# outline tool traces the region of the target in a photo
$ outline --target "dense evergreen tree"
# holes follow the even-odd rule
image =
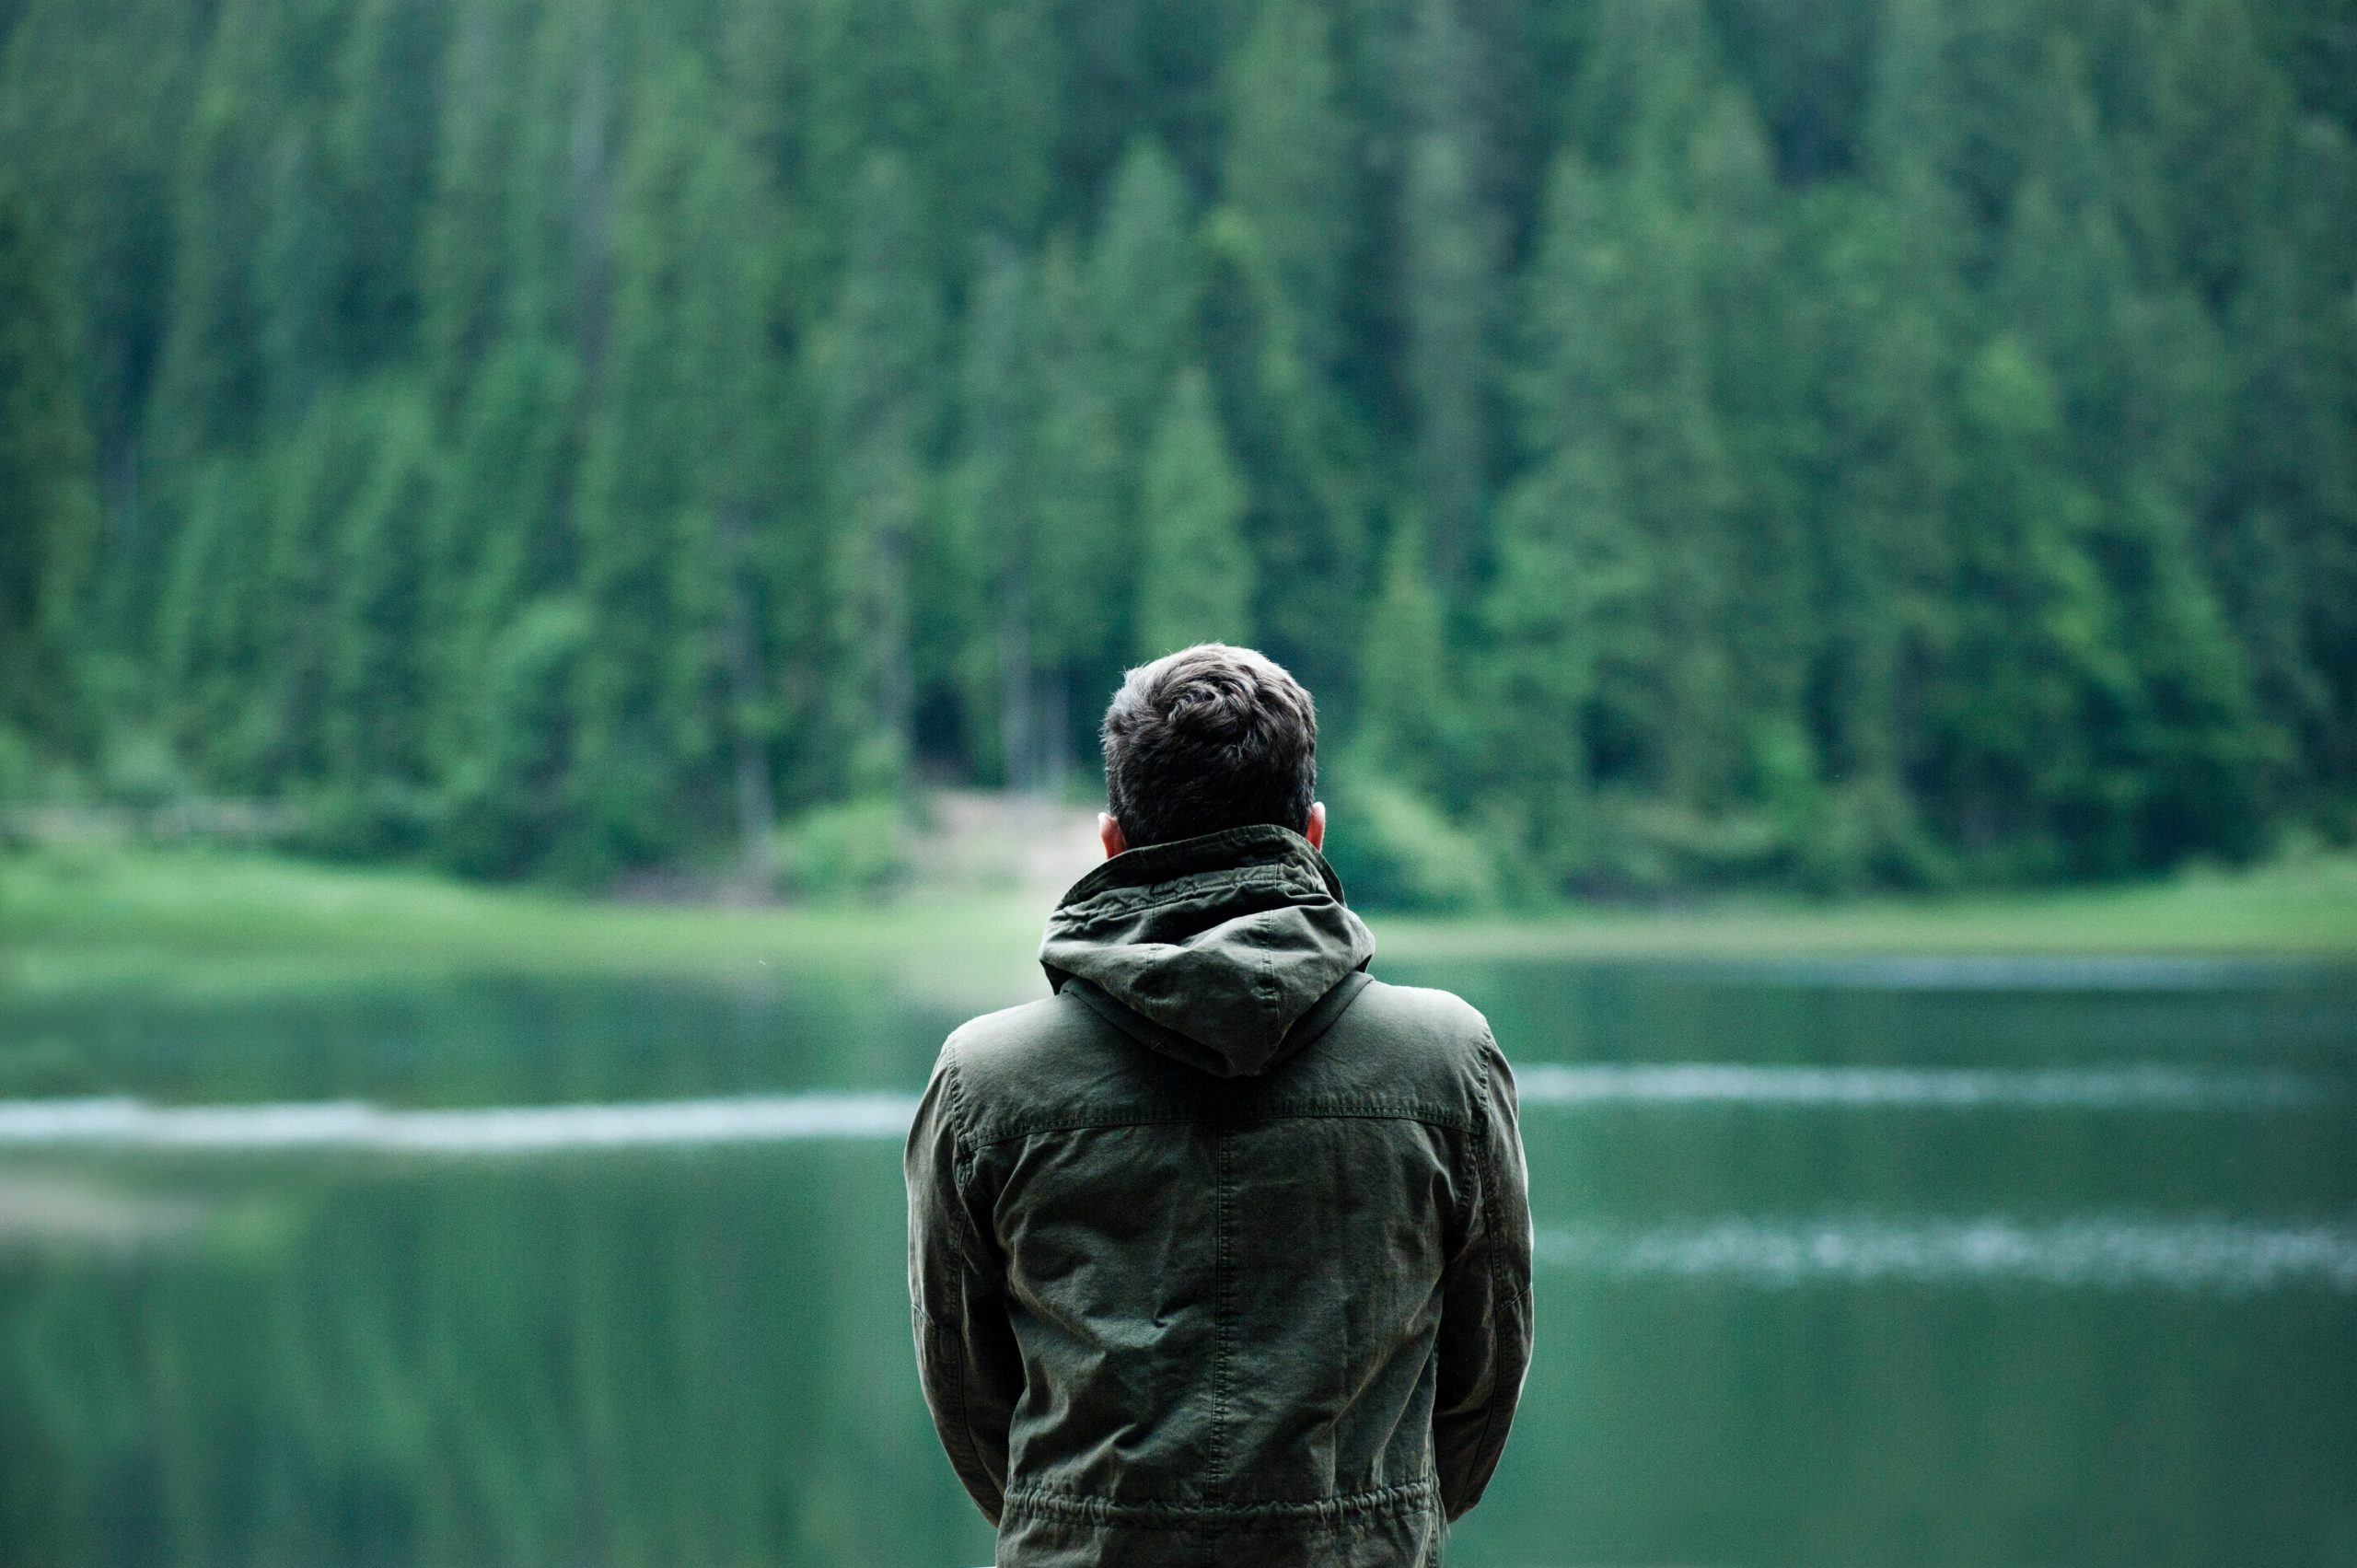
[[[1353,136],[1339,103],[1329,23],[1323,11],[1303,0],[1270,0],[1230,66],[1228,128],[1223,184],[1225,197],[1256,235],[1294,352],[1320,377],[1335,371],[1342,351],[1344,270],[1353,251],[1359,171],[1353,164]]]
[[[1035,371],[1039,377],[1032,434],[1037,489],[1032,497],[1034,660],[1041,678],[1038,724],[1042,787],[1057,787],[1075,758],[1074,744],[1092,716],[1095,697],[1110,689],[1129,653],[1136,561],[1127,507],[1128,455],[1117,435],[1118,416],[1102,364],[1111,350],[1097,331],[1080,264],[1071,243],[1051,241],[1039,265]]]
[[[1403,366],[1416,436],[1414,493],[1441,580],[1454,588],[1479,558],[1479,533],[1487,500],[1494,396],[1499,223],[1483,199],[1477,103],[1483,89],[1476,47],[1452,0],[1422,0],[1412,47],[1411,125],[1398,205],[1405,324]]]
[[[1189,198],[1179,171],[1159,143],[1147,136],[1132,145],[1112,179],[1089,261],[1089,290],[1106,352],[1101,367],[1122,445],[1132,452],[1143,452],[1183,358],[1196,305]]]
[[[1033,276],[1022,258],[1002,244],[991,247],[970,312],[960,388],[960,456],[958,475],[961,553],[975,595],[987,605],[981,655],[970,662],[973,710],[991,726],[1000,776],[1010,788],[1030,789],[1043,773],[1039,668],[1054,652],[1042,633],[1039,590],[1044,546],[1035,498],[1045,489],[1039,478],[1043,370]]]
[[[1838,887],[2122,874],[2357,830],[2357,109],[2345,8],[2316,0],[1252,0],[1068,6],[1051,0],[13,0],[0,21],[0,783],[72,795],[177,787],[283,802],[320,850],[429,856],[480,875],[599,877],[692,858],[763,877],[777,819],[932,775],[1055,793],[1089,757],[1088,720],[1125,662],[1205,634],[1255,639],[1311,679],[1367,834],[1428,833],[1446,852],[1384,857],[1397,892],[1488,833],[1508,887],[1531,894],[1721,879]]]
[[[919,535],[935,523],[938,505],[935,475],[939,422],[939,305],[909,180],[900,160],[879,152],[862,176],[862,204],[841,295],[810,360],[828,416],[830,532],[829,592],[835,608],[832,642],[837,704],[832,728],[842,749],[839,787],[868,790],[897,785],[911,757],[916,693],[915,637],[911,595]]]
[[[1144,552],[1140,579],[1138,657],[1148,659],[1200,641],[1251,642],[1252,564],[1240,528],[1247,504],[1243,482],[1229,454],[1204,374],[1191,366],[1178,377],[1148,450],[1139,513]]]
[[[90,443],[69,351],[72,322],[54,272],[55,257],[24,197],[0,183],[0,748],[57,747],[87,740],[86,698],[75,664],[99,541]],[[17,760],[0,754],[0,770]]]

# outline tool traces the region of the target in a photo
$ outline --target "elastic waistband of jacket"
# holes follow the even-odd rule
[[[1095,1524],[1160,1529],[1250,1529],[1288,1530],[1338,1527],[1385,1516],[1429,1512],[1437,1506],[1437,1479],[1428,1475],[1414,1481],[1304,1501],[1124,1501],[1032,1488],[1011,1489],[1004,1497],[1004,1517],[1024,1515]]]

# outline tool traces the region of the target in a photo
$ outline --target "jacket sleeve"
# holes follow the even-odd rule
[[[1434,1430],[1441,1496],[1447,1516],[1454,1521],[1479,1503],[1504,1448],[1528,1365],[1532,1344],[1532,1239],[1526,1165],[1518,1132],[1518,1110],[1512,1072],[1494,1042],[1485,1035],[1481,1051],[1486,1108],[1469,1151],[1474,1193],[1461,1244],[1452,1255],[1444,1282]]]
[[[987,1215],[970,1207],[961,1176],[955,1040],[943,1051],[911,1126],[904,1161],[909,1203],[909,1263],[914,1333],[923,1389],[941,1442],[958,1478],[993,1525],[997,1525],[1004,1499],[1011,1416],[1024,1388],[1020,1354],[1004,1310],[1004,1275]]]

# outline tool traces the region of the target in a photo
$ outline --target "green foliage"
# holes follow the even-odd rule
[[[915,635],[911,599],[913,560],[935,515],[933,460],[938,434],[940,400],[931,374],[942,346],[937,286],[924,266],[917,213],[907,170],[897,157],[878,152],[864,170],[851,259],[833,313],[822,327],[809,364],[828,419],[829,597],[833,610],[830,685],[837,703],[833,729],[844,759],[833,786],[868,792],[895,785],[905,769],[913,738]]]
[[[8,791],[235,796],[297,807],[321,849],[574,880],[735,854],[754,881],[845,800],[876,817],[918,776],[1060,794],[1125,662],[1206,635],[1255,640],[1312,682],[1341,778],[1365,773],[1364,894],[1434,902],[1742,881],[1824,889],[2126,875],[2357,825],[2357,109],[2326,6],[2215,0],[1536,2],[1264,0],[1177,16],[1116,0],[1074,17],[1043,0],[599,0],[13,1],[0,21],[0,734]]]
[[[814,897],[872,896],[888,891],[909,875],[908,840],[911,830],[904,805],[893,796],[869,796],[811,810],[783,830],[779,866],[782,883],[787,889]]]
[[[1401,367],[1413,412],[1416,498],[1442,578],[1453,584],[1479,557],[1479,531],[1487,498],[1494,426],[1498,218],[1483,199],[1480,136],[1475,110],[1484,87],[1474,44],[1450,0],[1422,0],[1412,46],[1415,78],[1399,196],[1399,247],[1405,324]]]
[[[1325,850],[1353,900],[1378,907],[1437,912],[1458,912],[1486,908],[1497,901],[1498,887],[1492,869],[1495,848],[1454,822],[1429,799],[1355,753],[1341,760],[1320,783],[1329,799],[1330,830]]]
[[[447,816],[437,838],[438,854],[453,868],[476,876],[514,877],[540,868],[564,842],[573,772],[573,691],[592,625],[580,604],[567,598],[550,598],[530,602],[486,645],[482,662],[468,673],[456,721],[457,755],[463,758],[451,779]],[[558,860],[553,869],[576,875],[585,868]]]
[[[80,649],[99,540],[90,442],[68,352],[71,325],[53,271],[54,260],[26,200],[0,182],[0,736],[21,727],[17,746],[80,747],[87,744],[75,660]]]
[[[1426,547],[1420,529],[1404,525],[1397,528],[1387,553],[1380,591],[1369,619],[1370,629],[1360,665],[1362,686],[1357,738],[1360,748],[1397,777],[1432,793],[1452,775],[1464,718],[1449,697],[1452,683],[1443,606],[1430,580]]]
[[[1322,9],[1303,0],[1271,0],[1230,64],[1230,110],[1224,180],[1226,198],[1259,237],[1285,319],[1283,336],[1317,373],[1331,373],[1342,350],[1342,294],[1357,206],[1358,186],[1347,176],[1354,135],[1340,106],[1329,25]]]
[[[1190,366],[1175,382],[1147,455],[1140,510],[1146,552],[1141,573],[1138,656],[1148,659],[1202,641],[1249,642],[1252,564],[1240,531],[1245,502],[1244,482],[1232,462],[1203,373]]]

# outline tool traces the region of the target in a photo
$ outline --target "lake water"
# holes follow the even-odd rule
[[[898,1136],[952,1011],[836,981],[724,986],[482,980],[0,997],[0,1564],[818,1565],[955,1568],[989,1560],[989,1539],[937,1451],[911,1376]],[[1539,1346],[1515,1438],[1486,1504],[1453,1538],[1452,1564],[2357,1564],[2357,981],[2345,970],[2143,961],[1869,961],[1773,964],[1377,964],[1389,978],[1450,985],[1487,1010],[1521,1074],[1539,1249]]]

